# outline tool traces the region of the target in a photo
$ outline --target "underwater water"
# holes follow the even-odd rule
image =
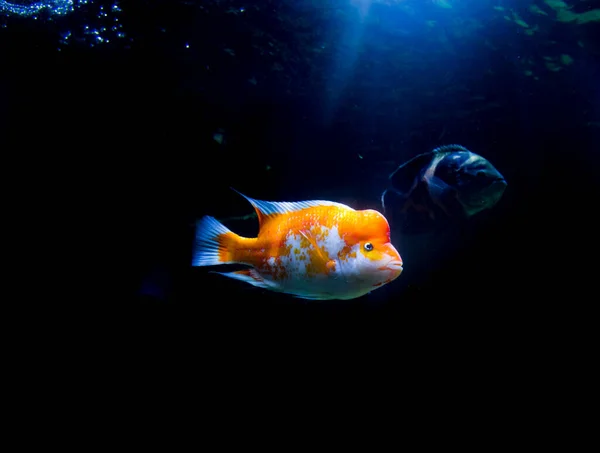
[[[591,1],[442,0],[228,0],[135,2],[90,0],[30,2],[0,0],[0,129],[7,154],[4,168],[16,181],[21,200],[10,203],[14,210],[48,222],[70,240],[75,238],[80,256],[68,266],[92,279],[78,296],[111,320],[127,319],[131,327],[167,336],[176,332],[198,342],[210,337],[235,344],[242,338],[269,341],[278,334],[303,340],[343,331],[357,340],[383,330],[394,333],[405,347],[450,342],[461,347],[483,338],[491,349],[525,333],[556,312],[549,300],[564,286],[577,261],[570,253],[586,251],[587,237],[594,232],[600,142],[600,3]],[[367,294],[350,300],[307,300],[215,274],[245,267],[192,267],[197,220],[211,215],[239,235],[256,238],[259,222],[250,203],[236,191],[254,199],[278,202],[325,200],[382,212],[389,222],[391,241],[403,260],[402,275]],[[392,183],[389,176],[414,157],[448,145],[458,145],[488,161],[498,173],[494,194],[470,183],[479,170],[472,168],[459,178],[446,179],[459,170],[428,156]],[[407,199],[418,196],[415,221],[406,226],[402,210]],[[384,210],[380,199],[391,183],[400,195]],[[463,211],[468,196],[487,209]],[[26,223],[19,215],[10,217],[14,229]],[[410,192],[418,181],[428,186]],[[60,249],[61,241],[44,239]]]

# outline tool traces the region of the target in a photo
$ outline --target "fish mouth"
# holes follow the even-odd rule
[[[505,179],[501,178],[498,178],[493,182],[491,186],[491,190],[493,191],[493,196],[495,196],[495,201],[496,203],[503,194],[507,187],[507,183]]]
[[[403,272],[403,261],[399,260],[392,260],[382,267],[383,270],[387,270]]]

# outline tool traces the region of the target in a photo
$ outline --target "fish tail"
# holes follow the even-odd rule
[[[196,233],[193,251],[192,266],[207,266],[231,263],[236,262],[235,250],[235,246],[241,238],[230,230],[217,220],[210,216],[205,216],[196,223]]]

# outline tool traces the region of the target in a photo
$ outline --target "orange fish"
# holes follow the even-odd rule
[[[347,300],[359,297],[396,279],[402,272],[403,260],[390,241],[390,229],[386,218],[380,213],[372,209],[358,211],[343,204],[329,201],[273,202],[255,200],[240,193],[255,207],[259,222],[259,232],[257,238],[246,238],[235,234],[213,217],[205,216],[197,224],[192,266],[206,266],[237,263],[252,266],[248,269],[220,274],[269,290],[291,294],[299,298],[320,300],[335,299]]]

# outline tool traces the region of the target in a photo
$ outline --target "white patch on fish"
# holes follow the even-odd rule
[[[323,235],[317,239],[317,244],[324,249],[331,259],[337,260],[340,253],[345,246],[346,248],[346,243],[341,237],[337,226],[333,226],[332,228],[322,227]]]
[[[480,156],[477,155],[471,152],[468,158],[461,166],[462,167],[472,164],[474,162],[475,162],[480,159]]]
[[[286,269],[289,277],[292,278],[304,277],[306,273],[306,266],[309,259],[306,251],[301,246],[302,235],[289,232],[286,237],[285,246],[290,249],[288,256],[281,256],[280,258],[281,266]],[[304,260],[301,260],[300,256],[304,256]],[[295,253],[296,248],[300,253]]]

